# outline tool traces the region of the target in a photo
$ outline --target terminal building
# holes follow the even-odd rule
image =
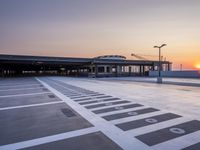
[[[100,56],[93,58],[83,58],[61,57],[28,56],[22,55],[0,55],[0,76],[3,77],[26,76],[52,75],[72,76],[83,77],[108,77],[131,76],[149,76],[149,71],[154,71],[158,70],[159,62],[154,60],[130,60],[126,59],[126,57],[118,55],[110,55]],[[170,71],[172,63],[168,61],[161,61],[162,71]]]

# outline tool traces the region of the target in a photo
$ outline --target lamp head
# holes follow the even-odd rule
[[[167,44],[163,44],[159,47],[163,47],[168,45]]]
[[[154,46],[154,48],[161,48],[165,46],[167,46],[167,44],[163,44],[160,46]]]

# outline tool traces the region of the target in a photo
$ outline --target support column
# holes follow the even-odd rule
[[[131,76],[131,66],[129,66],[129,76]]]
[[[142,76],[142,66],[140,64],[140,76]]]
[[[0,66],[0,76],[3,77],[3,67]]]
[[[104,66],[104,73],[107,73],[107,66]]]
[[[119,66],[115,65],[115,75],[117,78],[118,74],[118,67]]]
[[[112,66],[109,66],[109,73],[113,74],[112,73]]]
[[[143,72],[142,74],[144,77],[145,73],[145,66],[143,64],[142,68]]]
[[[127,72],[125,70],[125,66],[122,66],[123,69],[122,70],[123,73]]]
[[[118,76],[120,76],[122,72],[122,66],[119,66],[118,64],[117,69]]]
[[[78,67],[76,74],[77,78],[79,76],[80,70]]]
[[[155,64],[153,63],[152,67],[152,71],[155,71]]]
[[[98,76],[98,65],[95,64],[95,78],[99,77]]]
[[[167,71],[170,71],[170,63],[168,63],[167,66]]]

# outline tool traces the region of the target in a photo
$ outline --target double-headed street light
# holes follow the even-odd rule
[[[157,83],[162,83],[161,70],[162,66],[161,68],[161,48],[165,46],[167,46],[167,44],[163,44],[160,46],[154,46],[154,48],[158,48],[159,50],[159,61],[158,74],[159,74],[157,79]]]

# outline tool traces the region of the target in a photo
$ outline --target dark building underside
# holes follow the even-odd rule
[[[48,75],[53,75],[74,76],[97,77],[123,76],[148,76],[148,72],[151,70],[157,70],[159,65],[159,61],[139,60],[113,59],[109,59],[91,58],[81,58],[59,57],[50,57],[34,56],[12,55],[0,55],[0,77],[25,76]],[[162,70],[165,71],[171,70],[171,62],[167,61],[162,61]]]

